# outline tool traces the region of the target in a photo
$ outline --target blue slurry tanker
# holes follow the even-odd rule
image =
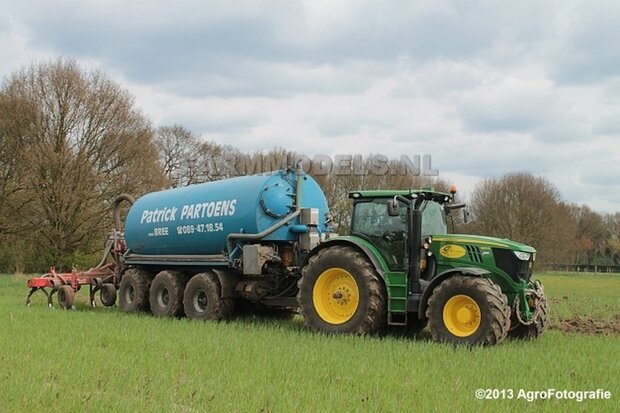
[[[200,184],[146,194],[136,201],[129,195],[120,195],[114,202],[115,230],[106,243],[106,254],[98,266],[84,273],[50,274],[29,280],[30,295],[42,289],[50,303],[55,292],[62,307],[72,307],[74,294],[81,285],[90,285],[90,301],[94,306],[94,295],[98,290],[104,306],[118,304],[124,312],[150,311],[157,316],[182,317],[201,320],[221,320],[241,311],[286,317],[299,313],[310,328],[322,332],[369,334],[381,332],[388,325],[399,325],[414,331],[428,325],[434,339],[459,344],[497,344],[509,336],[536,338],[547,326],[549,309],[542,285],[531,279],[536,251],[532,247],[504,239],[447,233],[446,216],[464,205],[454,203],[455,189],[446,194],[431,189],[356,191],[348,193],[353,203],[350,235],[332,235],[326,197],[315,180],[298,168],[269,173]],[[131,205],[123,226],[120,210],[125,201]]]
[[[127,269],[121,278],[119,292],[121,308],[126,311],[147,310],[161,316],[180,316],[184,314],[191,318],[220,320],[231,314],[235,309],[284,316],[293,314],[297,306],[296,296],[299,271],[310,252],[329,236],[329,218],[327,201],[317,182],[301,170],[283,170],[274,172],[194,185],[147,194],[134,202],[128,197],[121,197],[132,203],[125,222],[124,237],[127,249],[119,259]]]

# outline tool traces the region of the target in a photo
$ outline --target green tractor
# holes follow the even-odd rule
[[[303,268],[299,284],[298,305],[307,325],[320,332],[371,334],[382,332],[386,326],[402,326],[410,330],[422,330],[427,324],[435,340],[449,343],[475,345],[499,344],[508,336],[523,338],[535,338],[545,330],[548,321],[549,307],[541,283],[531,279],[536,252],[532,247],[505,239],[470,235],[448,234],[447,216],[465,205],[453,203],[456,190],[451,189],[451,193],[423,190],[386,191],[382,190],[349,192],[349,197],[354,199],[350,235],[332,237],[313,250]]]

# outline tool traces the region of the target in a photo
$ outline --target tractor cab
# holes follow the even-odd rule
[[[394,206],[394,197],[401,197],[413,200],[420,198],[419,209],[421,213],[420,234],[420,243],[424,246],[424,239],[431,240],[432,236],[448,234],[447,215],[451,209],[443,206],[454,198],[448,193],[436,192],[432,190],[389,191],[356,191],[348,194],[354,199],[351,226],[351,234],[367,240],[374,245],[380,251],[390,270],[394,271],[405,270],[409,262],[409,256],[407,252],[407,245],[409,237],[408,208],[404,207]]]

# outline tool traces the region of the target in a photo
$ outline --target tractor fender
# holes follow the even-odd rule
[[[305,267],[312,256],[316,255],[320,250],[338,245],[343,245],[350,246],[357,250],[367,257],[377,272],[381,279],[385,284],[385,273],[378,259],[373,252],[364,245],[356,240],[352,239],[336,239],[336,240],[325,242],[316,247],[308,254],[304,260],[301,268]]]
[[[448,278],[460,274],[480,277],[486,274],[491,274],[491,272],[487,270],[475,267],[456,267],[442,272],[433,278],[425,289],[420,300],[418,314],[425,319],[426,310],[428,301],[435,287]]]

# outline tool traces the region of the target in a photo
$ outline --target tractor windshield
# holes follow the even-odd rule
[[[379,249],[386,260],[392,270],[403,269],[405,265],[407,229],[407,207],[401,206],[399,215],[394,217],[389,216],[387,210],[388,198],[378,198],[355,202],[352,223],[352,232],[370,239],[373,244]],[[422,213],[422,236],[447,234],[447,228],[443,206],[435,202],[426,201],[421,207]]]
[[[427,201],[423,204],[422,221],[422,236],[433,235],[442,235],[447,233],[447,225],[445,212],[443,206],[435,202]]]

